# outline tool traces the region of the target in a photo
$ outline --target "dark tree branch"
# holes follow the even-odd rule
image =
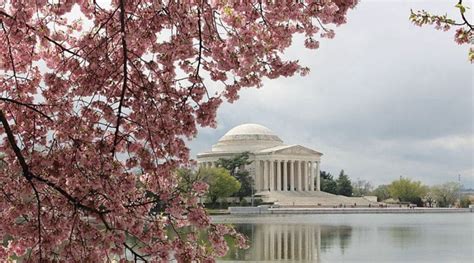
[[[471,25],[465,16],[464,13],[460,8],[460,13],[463,20],[466,25],[472,30],[474,28],[472,24]],[[463,0],[459,0],[458,4],[461,5],[462,5]]]
[[[53,121],[51,117],[50,117],[44,113],[35,108],[35,106],[44,106],[35,104],[25,103],[15,100],[7,98],[4,98],[0,97],[0,101],[3,101],[16,104],[22,106],[23,106],[41,115],[49,120],[49,121]]]
[[[137,258],[138,258],[143,261],[146,262],[148,262],[147,259],[143,256],[139,254],[135,251],[134,251],[132,247],[129,246],[125,243],[122,244],[133,254],[135,258],[135,263]]]
[[[119,141],[119,134],[120,122],[122,118],[121,113],[122,115],[122,109],[127,88],[127,60],[128,62],[127,55],[127,49],[126,34],[125,15],[125,11],[124,0],[120,0],[120,8],[121,12],[120,13],[121,35],[122,48],[123,58],[123,75],[124,73],[123,79],[122,88],[118,110],[115,133],[114,138],[114,142],[112,150],[112,156],[114,156],[116,147]]]
[[[6,117],[1,109],[0,112],[0,121],[1,121],[8,139],[9,143],[13,150],[19,162],[22,169],[23,175],[27,180],[31,180],[31,174],[28,166],[25,159],[22,154],[20,149],[17,145],[12,131],[6,118]]]

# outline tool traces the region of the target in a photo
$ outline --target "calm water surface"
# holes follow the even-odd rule
[[[219,261],[226,262],[232,261],[265,262],[474,262],[474,213],[464,213],[462,214],[373,214],[333,215],[279,215],[241,216],[217,216],[212,218],[215,223],[230,223],[247,236],[251,242],[251,247],[246,250],[233,249]]]

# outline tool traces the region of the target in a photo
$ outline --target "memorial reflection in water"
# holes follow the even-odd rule
[[[246,235],[249,239],[251,243],[251,247],[247,250],[232,249],[222,260],[247,260],[267,262],[274,262],[278,261],[285,262],[316,262],[320,261],[321,250],[329,247],[333,247],[337,241],[341,249],[347,246],[350,238],[352,228],[348,226],[323,226],[315,224],[239,224],[235,226],[238,231]]]

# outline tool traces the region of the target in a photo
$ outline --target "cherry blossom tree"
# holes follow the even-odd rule
[[[425,10],[418,11],[414,12],[412,9],[410,16],[410,20],[417,26],[430,25],[434,25],[435,29],[439,30],[448,31],[453,27],[457,28],[455,32],[454,39],[455,42],[460,45],[469,45],[469,51],[468,58],[472,64],[474,61],[474,48],[472,45],[474,44],[473,33],[473,29],[474,25],[468,20],[469,14],[470,7],[465,5],[462,0],[457,0],[457,3],[452,5],[459,10],[459,15],[460,17],[457,22],[455,19],[450,18],[446,15],[434,15]]]
[[[30,1],[0,1],[0,150],[3,155],[0,170],[0,237],[5,243],[0,249],[0,259],[19,257],[32,262],[48,261],[101,262],[119,258],[149,261],[167,261],[174,258],[181,262],[199,261],[210,262],[228,251],[224,236],[234,237],[240,246],[245,246],[245,239],[230,227],[212,224],[198,200],[207,190],[207,184],[196,181],[186,190],[178,186],[176,168],[192,165],[185,142],[196,135],[198,126],[215,126],[216,110],[223,100],[234,102],[241,88],[261,87],[263,78],[287,77],[297,74],[307,75],[308,69],[282,56],[296,34],[304,35],[306,48],[318,49],[320,38],[334,38],[334,27],[346,23],[346,12],[357,4],[357,0],[257,1],[203,1],[115,0],[108,3],[85,0],[71,1],[42,0]],[[207,233],[208,240],[198,240],[199,230]],[[209,92],[211,86],[218,89],[217,93]]]

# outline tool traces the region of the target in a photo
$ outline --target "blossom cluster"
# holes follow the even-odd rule
[[[120,258],[125,261],[125,250],[135,258],[154,262],[167,261],[173,257],[182,262],[200,261],[211,262],[218,256],[224,255],[228,248],[223,236],[234,237],[240,246],[245,246],[245,238],[230,227],[212,224],[198,200],[206,194],[207,186],[197,181],[188,189],[181,189],[176,175],[177,168],[191,164],[190,155],[185,141],[195,137],[199,126],[216,126],[216,110],[224,99],[231,102],[237,99],[240,88],[261,87],[263,78],[276,78],[309,73],[307,68],[282,56],[296,34],[304,34],[306,48],[318,49],[320,37],[334,38],[333,27],[346,23],[346,12],[357,4],[357,0],[260,1],[198,1],[114,0],[108,5],[93,1],[1,1],[0,7],[0,151],[3,155],[0,170],[0,238],[9,244],[0,248],[0,262],[15,256],[33,262],[53,261],[70,262],[102,262]],[[209,237],[208,242],[202,242],[186,229],[205,231]],[[209,85],[220,88],[217,93],[209,94]]]

